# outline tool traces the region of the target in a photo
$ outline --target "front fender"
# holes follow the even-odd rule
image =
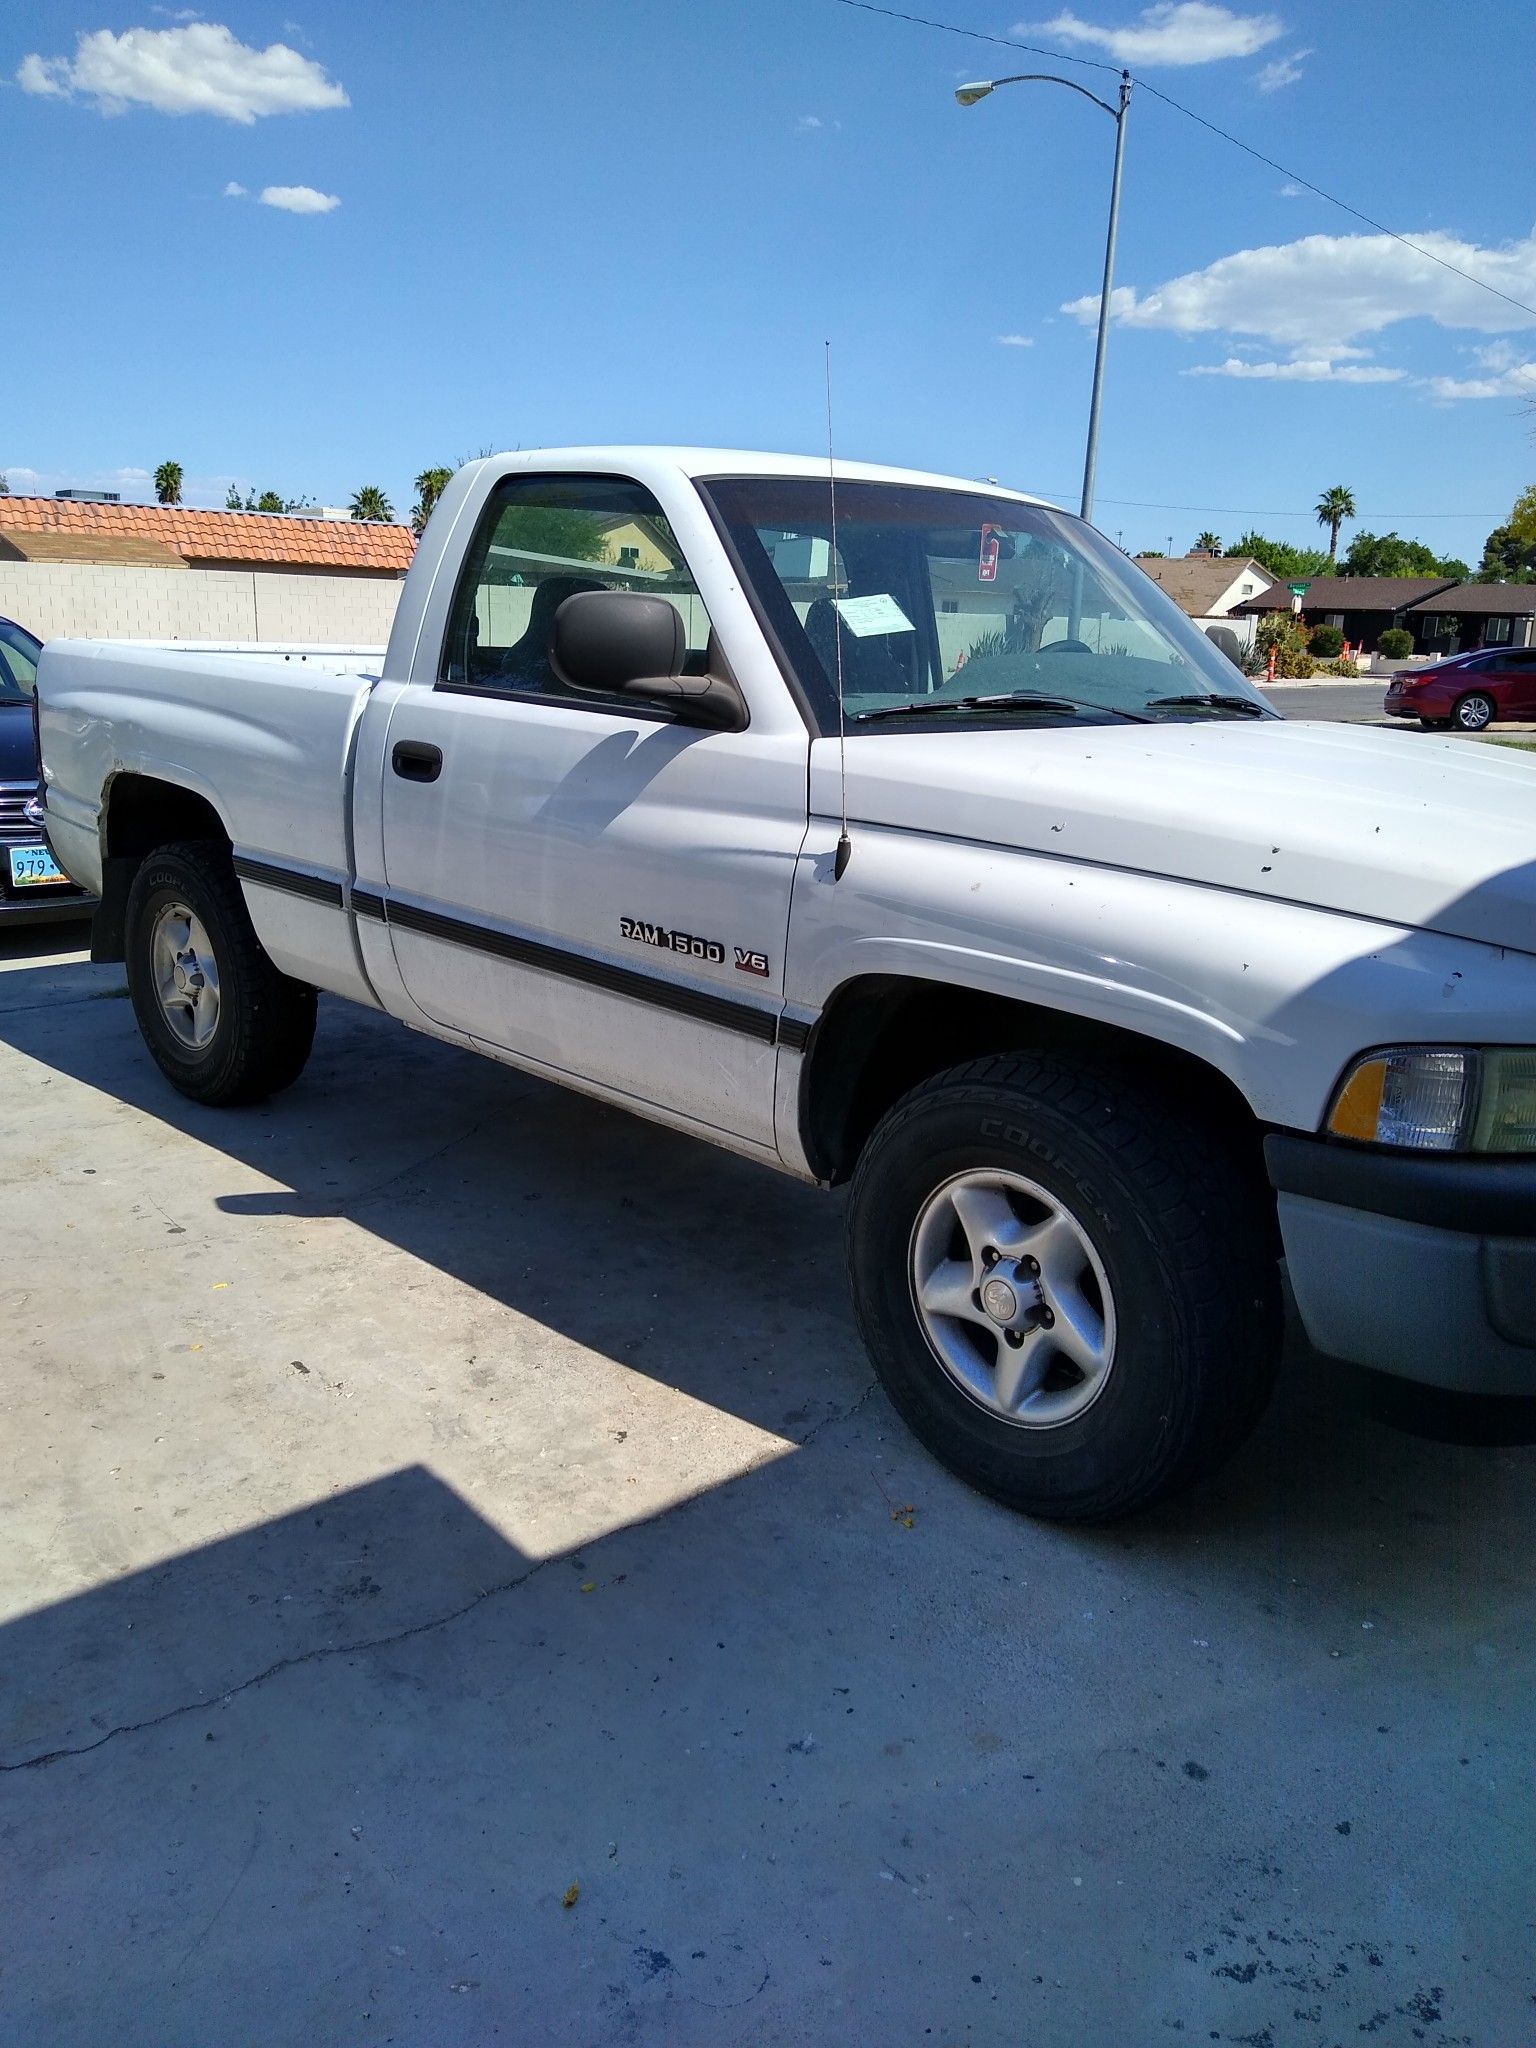
[[[835,828],[817,820],[796,877],[786,978],[790,1009],[810,1021],[854,978],[871,975],[914,977],[1023,1001],[1161,1042],[1206,1062],[1234,1084],[1262,1124],[1316,1130],[1343,1068],[1361,1049],[1392,1040],[1521,1042],[1529,1039],[1536,1008],[1536,956],[1353,916],[1161,877],[864,825],[843,879],[833,881]]]

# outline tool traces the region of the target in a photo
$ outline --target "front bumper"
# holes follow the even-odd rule
[[[34,891],[23,897],[0,897],[0,931],[23,925],[42,925],[68,921],[81,921],[93,916],[97,900],[75,889],[46,892]]]
[[[1308,1338],[1324,1354],[1424,1384],[1469,1393],[1536,1396],[1536,1162],[1395,1154],[1278,1132],[1265,1139],[1266,1162],[1276,1195],[1290,1282]]]
[[[23,838],[0,832],[0,927],[24,924],[42,924],[90,916],[95,908],[95,899],[71,882],[19,888],[10,879],[8,854],[12,848],[46,843],[37,835]]]

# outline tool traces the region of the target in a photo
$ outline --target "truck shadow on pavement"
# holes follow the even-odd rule
[[[578,1545],[535,1556],[419,1461],[59,1600],[0,1627],[1,2036],[63,2044],[434,2044],[904,2040],[1067,2043],[1162,2036],[1325,2043],[1368,2026],[1379,2044],[1519,2037],[1526,1989],[1484,1965],[1522,1952],[1526,1813],[1481,1788],[1522,1765],[1530,1739],[1529,1461],[1382,1431],[1337,1398],[1333,1368],[1299,1355],[1257,1440],[1207,1489],[1122,1529],[1082,1534],[1023,1523],[952,1481],[908,1440],[870,1384],[844,1295],[836,1203],[703,1146],[331,1005],[307,1077],[281,1101],[241,1116],[196,1111],[164,1087],[107,975],[79,970],[79,993],[7,977],[0,1040],[105,1098],[125,1129],[154,1118],[208,1146],[237,1182],[199,1222],[140,1148],[144,1286],[201,1229],[223,1247],[248,1233],[337,1217],[553,1333],[787,1439],[786,1454]],[[1444,1872],[1455,1865],[1461,1903],[1447,1931]]]
[[[0,1037],[55,1070],[216,1151],[268,1185],[217,1196],[214,1207],[236,1230],[272,1219],[344,1219],[494,1302],[580,1345],[798,1443],[868,1397],[872,1377],[846,1301],[840,1201],[713,1147],[400,1028],[393,1021],[327,999],[310,1067],[294,1089],[253,1111],[208,1111],[177,1096],[155,1069],[136,1032],[117,970],[49,965],[11,974],[0,998]],[[1443,1402],[1428,1389],[1380,1390],[1368,1375],[1317,1357],[1294,1331],[1278,1397],[1254,1447],[1236,1460],[1227,1479],[1136,1521],[1138,1543],[1239,1522],[1265,1529],[1285,1505],[1287,1431],[1305,1416],[1305,1517],[1329,1518],[1331,1481],[1344,1486],[1338,1512],[1355,1516],[1360,1467],[1374,1467],[1384,1491],[1399,1483],[1395,1463],[1436,1457],[1399,1439],[1404,1430],[1438,1444],[1529,1443],[1536,1428],[1536,1403]],[[161,1190],[158,1230],[184,1235]],[[918,1452],[922,1470],[950,1482]],[[1464,1467],[1475,1489],[1477,1460]]]
[[[1492,1811],[1457,1760],[1518,1779],[1529,1731],[1530,1645],[1508,1583],[1458,1597],[1444,1513],[1496,1507],[1471,1485],[1423,1519],[1362,1490],[1354,1533],[1332,1545],[1296,1528],[1148,1529],[1088,1542],[1022,1526],[957,1489],[929,1486],[910,1532],[865,1498],[844,1446],[824,1437],[804,1453],[562,1556],[529,1559],[428,1470],[410,1467],[34,1613],[0,1630],[6,1774],[0,2033],[61,2048],[414,2043],[664,2044],[922,2038],[992,2044],[1043,2043],[1154,2039],[1174,2023],[1203,2039],[1325,2045],[1364,2028],[1391,2047],[1520,2036],[1526,1990],[1484,1965],[1521,1951],[1526,1817]],[[1441,1681],[1462,1664],[1479,1669],[1476,1706]],[[1446,1859],[1458,1868],[1458,1923],[1445,1926]]]

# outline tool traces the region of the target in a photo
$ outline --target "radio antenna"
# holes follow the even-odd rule
[[[846,764],[846,727],[842,641],[842,618],[835,593],[831,600],[834,623],[835,679],[838,719],[840,830],[834,863],[833,881],[840,881],[851,857],[851,844],[848,832]],[[837,587],[838,559],[835,467],[833,434],[831,347],[829,339],[825,344],[825,370],[829,491],[831,515],[830,552],[828,579],[834,594]]]

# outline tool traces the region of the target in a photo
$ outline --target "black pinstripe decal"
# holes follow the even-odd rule
[[[371,890],[352,887],[348,905],[354,916],[375,920],[533,968],[744,1035],[765,1044],[778,1044],[802,1052],[813,1027],[801,1020],[780,1016],[708,989],[684,987],[652,975],[383,896]],[[238,854],[233,865],[241,879],[341,909],[344,891],[337,882]]]
[[[339,908],[343,900],[342,886],[339,882],[237,854],[233,857],[236,875],[243,880],[312,901]]]

